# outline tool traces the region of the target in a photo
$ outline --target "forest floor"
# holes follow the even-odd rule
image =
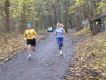
[[[36,52],[32,52],[33,55],[32,60],[28,61],[26,58],[28,54],[26,50],[25,50],[22,52],[21,52],[14,57],[7,61],[7,62],[0,64],[0,80],[40,80],[106,80],[106,66],[105,68],[106,64],[106,35],[105,37],[106,32],[101,33],[96,36],[93,36],[85,35],[85,33],[81,32],[77,33],[76,34],[74,30],[72,30],[67,34],[65,35],[63,51],[63,56],[60,55],[58,49],[56,42],[55,36],[51,33],[44,39],[40,41],[37,45],[37,49]],[[82,33],[83,35],[78,35]]]
[[[91,34],[90,30],[88,29],[90,28],[86,28],[82,30],[74,34],[74,35],[78,35],[79,37],[79,35],[85,37],[83,36],[87,36],[88,37],[84,39],[84,40],[77,44],[78,45],[76,51],[76,53],[71,61],[72,63],[73,61],[73,64],[71,63],[66,76],[65,75],[65,80],[106,80],[106,32],[103,32],[95,36],[90,36]]]
[[[63,75],[64,75],[66,71],[69,66],[70,62],[70,60],[73,56],[75,52],[75,45],[76,41],[74,40],[77,38],[73,37],[68,37],[70,36],[66,35],[64,41],[63,56],[62,57],[59,53],[58,47],[56,41],[55,35],[52,33],[50,33],[47,38],[44,38],[46,39],[40,41],[37,45],[37,49],[36,52],[32,52],[33,58],[32,56],[32,60],[29,61],[25,58],[29,55],[28,54],[26,50],[24,51],[12,58],[8,61],[4,63],[0,64],[0,80],[60,80],[64,79]],[[70,34],[74,32],[75,31],[71,31]]]

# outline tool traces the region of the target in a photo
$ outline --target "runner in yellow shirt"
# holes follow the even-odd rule
[[[30,50],[36,51],[35,50],[36,43],[37,35],[37,34],[35,30],[33,29],[32,28],[32,24],[28,23],[30,24],[27,24],[27,30],[25,30],[24,34],[24,38],[27,42],[29,55],[28,56],[29,61],[31,59],[31,55]]]

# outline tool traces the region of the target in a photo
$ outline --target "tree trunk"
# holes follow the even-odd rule
[[[4,4],[4,8],[5,18],[5,22],[4,23],[6,32],[9,32],[10,30],[10,21],[9,16],[10,18],[9,14],[9,10],[10,4],[9,0],[6,0]]]
[[[65,31],[68,32],[68,31],[67,28],[68,30],[68,26],[67,19],[68,19],[67,16],[67,5],[65,3]]]
[[[19,28],[21,33],[23,33],[24,32],[26,20],[25,15],[25,10],[26,8],[24,3],[23,5],[23,11],[21,13],[21,23],[20,28]]]
[[[57,13],[56,6],[54,6],[54,16],[55,22],[53,23],[57,24]]]

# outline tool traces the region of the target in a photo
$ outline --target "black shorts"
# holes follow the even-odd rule
[[[27,39],[27,45],[36,46],[36,39],[35,38],[33,39]]]

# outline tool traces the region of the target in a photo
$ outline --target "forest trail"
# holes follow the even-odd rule
[[[63,51],[64,55],[62,57],[59,53],[58,48],[56,43],[55,34],[54,36],[51,32],[45,40],[41,40],[39,44],[37,44],[37,48],[36,52],[33,52],[33,56],[32,60],[26,60],[26,56],[28,55],[27,51],[22,52],[24,53],[19,54],[15,57],[3,64],[0,64],[0,80],[63,80],[63,76],[66,72],[67,68],[68,68],[70,63],[70,59],[71,59],[74,53],[75,49],[75,47],[73,43],[73,38],[69,37],[70,36],[65,36],[64,41],[64,46]]]

